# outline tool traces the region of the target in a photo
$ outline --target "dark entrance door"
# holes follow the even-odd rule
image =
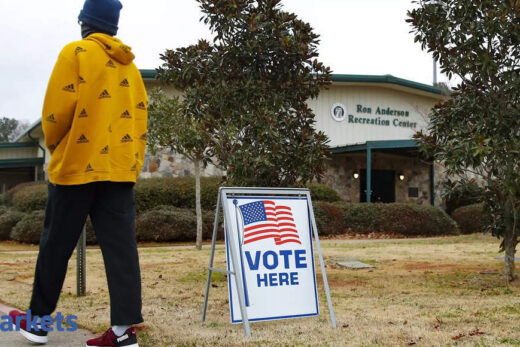
[[[388,203],[395,202],[395,171],[389,170],[372,170],[371,191],[371,202],[377,202]],[[361,170],[360,175],[360,202],[366,202],[366,170]]]

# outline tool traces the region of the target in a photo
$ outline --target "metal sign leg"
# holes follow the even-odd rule
[[[225,203],[226,196],[219,191],[215,216],[210,259],[208,269],[208,274],[205,292],[204,302],[202,316],[202,322],[204,322],[206,317],[208,300],[211,281],[211,276],[213,271],[221,272],[229,275],[234,275],[238,294],[245,336],[249,337],[251,336],[250,325],[247,316],[247,312],[245,304],[245,297],[241,273],[237,259],[235,259],[235,246],[230,236],[226,227],[226,219],[228,222],[230,217],[224,208],[224,228],[230,249],[231,263],[233,266],[233,272],[214,268],[213,265],[216,239],[218,230],[218,225],[220,209],[221,204]],[[228,281],[230,280],[228,276]]]
[[[245,293],[243,285],[242,274],[240,270],[239,263],[236,258],[236,254],[234,241],[231,237],[227,227],[232,223],[228,222],[226,226],[226,221],[232,221],[228,210],[224,207],[224,212],[225,230],[228,243],[230,250],[230,257],[232,262],[235,281],[240,307],[245,336],[250,337],[251,335],[250,326],[248,318],[246,305],[245,302]],[[224,204],[227,199],[227,195],[223,192],[221,192],[221,199]]]
[[[322,254],[318,233],[311,200],[310,193],[307,194],[307,199],[313,230],[314,235],[318,252],[320,264],[323,280],[327,301],[332,326],[336,329],[336,320],[332,304],[330,292]]]
[[[204,303],[202,315],[202,322],[205,322],[206,317],[208,300],[211,281],[212,273],[214,269],[213,268],[214,257],[216,241],[217,237],[219,220],[220,206],[221,201],[220,196],[217,199],[217,205],[215,213],[214,224],[211,249],[209,264],[208,269],[208,274],[205,292],[204,299]]]

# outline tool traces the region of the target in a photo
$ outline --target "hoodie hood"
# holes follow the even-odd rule
[[[100,33],[93,33],[84,39],[87,40],[93,41],[99,44],[105,51],[110,57],[116,60],[120,63],[124,65],[128,65],[134,60],[135,56],[131,51],[131,47],[124,44],[118,39],[109,35]]]

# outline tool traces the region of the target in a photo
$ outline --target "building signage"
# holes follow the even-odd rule
[[[228,271],[234,272],[229,252],[233,248],[237,254],[236,258],[243,283],[248,321],[259,321],[311,316],[315,316],[319,314],[310,218],[307,199],[300,197],[244,197],[234,196],[227,199],[224,206],[230,213],[231,223],[227,224],[226,243]],[[242,322],[239,299],[235,281],[228,280],[228,284],[231,319],[232,324]],[[229,242],[233,242],[234,247],[230,247]]]
[[[351,114],[347,115],[345,106],[337,103],[332,106],[331,113],[332,117],[337,121],[341,121],[345,120],[349,123],[356,124],[362,124],[378,126],[408,128],[417,129],[417,122],[406,119],[410,116],[410,112],[407,110],[394,109],[389,107],[379,106],[374,108],[365,106],[357,103],[355,110],[355,115]],[[340,105],[344,111],[342,117],[337,117],[341,114]]]

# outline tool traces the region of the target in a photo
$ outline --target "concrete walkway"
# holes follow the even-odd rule
[[[72,332],[53,332],[49,333],[49,339],[46,346],[66,347],[84,347],[87,340],[95,336],[95,335],[85,330],[79,330]],[[0,331],[0,346],[4,347],[17,347],[38,346],[38,344],[34,344],[28,341],[17,331],[7,332]],[[9,311],[14,309],[0,303],[0,315],[7,315]]]

